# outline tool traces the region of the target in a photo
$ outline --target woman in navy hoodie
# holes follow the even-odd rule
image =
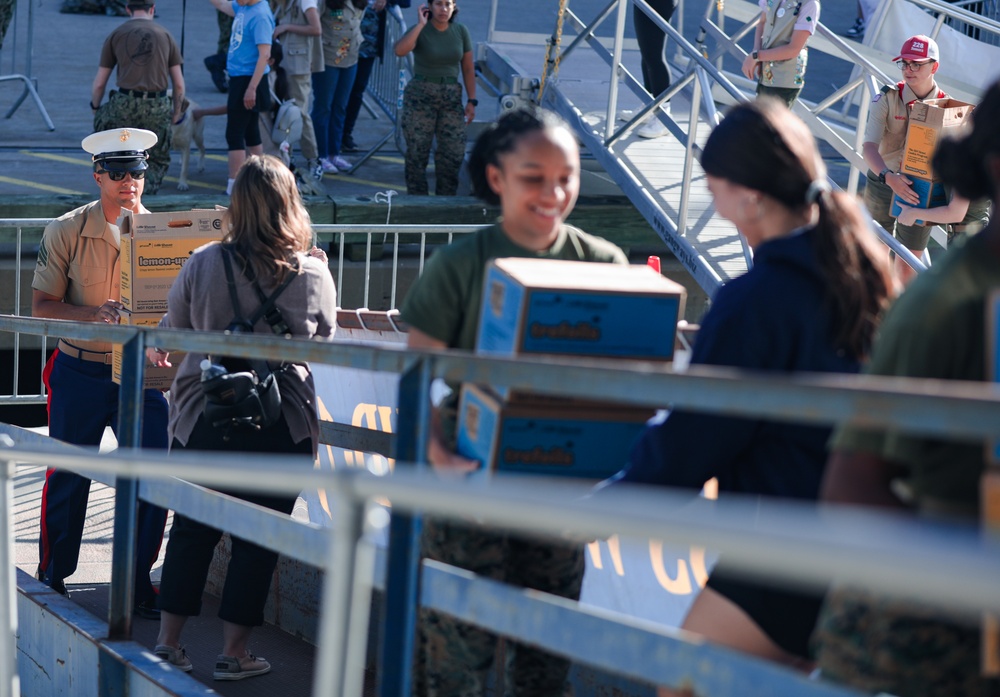
[[[893,288],[886,256],[878,248],[852,196],[830,191],[824,165],[808,127],[777,101],[765,99],[735,107],[708,138],[701,160],[718,213],[735,224],[754,252],[754,268],[720,288],[704,320],[692,354],[692,364],[731,366],[758,371],[857,372],[871,345],[876,326]],[[716,477],[721,491],[816,500],[825,462],[830,428],[673,410],[666,420],[647,429],[634,446],[629,463],[615,480],[697,489]],[[728,572],[723,558],[694,604],[682,627],[728,647],[805,669],[810,666],[808,644],[822,597],[749,582]]]

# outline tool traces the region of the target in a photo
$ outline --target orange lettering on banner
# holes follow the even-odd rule
[[[705,562],[705,549],[701,547],[691,547],[690,552],[691,570],[695,580],[699,587],[703,588],[706,586],[709,576]]]
[[[663,545],[661,541],[651,539],[649,543],[650,557],[654,573],[661,586],[670,593],[677,595],[690,595],[693,589],[691,584],[686,561],[682,559],[677,559],[677,578],[671,578],[665,567],[663,556]]]
[[[393,433],[393,424],[392,419],[394,412],[398,412],[398,409],[390,406],[379,406],[378,411],[381,428],[384,433]],[[395,462],[395,458],[387,458],[386,460],[389,473],[394,471]]]
[[[625,573],[621,553],[619,536],[614,535],[606,540],[612,565],[618,575],[623,577]],[[595,569],[603,570],[603,561],[601,553],[601,541],[589,542],[587,548]]]

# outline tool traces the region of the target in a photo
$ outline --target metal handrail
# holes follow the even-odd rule
[[[450,244],[454,237],[473,233],[482,229],[482,225],[336,224],[314,224],[313,229],[319,243],[332,246],[336,242],[337,271],[336,288],[344,288],[345,259],[349,235],[364,235],[366,241],[363,299],[361,307],[352,309],[367,310],[369,305],[373,264],[373,246],[391,235],[392,242],[390,310],[397,309],[397,296],[401,240],[412,239],[417,241],[418,247],[417,275],[422,274],[426,261],[429,236],[441,236]],[[22,307],[22,284],[21,280],[24,245],[23,229],[28,228],[43,228],[51,222],[52,218],[0,218],[0,229],[15,228],[15,255],[13,299],[13,315],[27,317],[31,307]],[[14,331],[13,338],[12,389],[10,395],[0,395],[0,405],[16,405],[45,404],[46,390],[39,374],[37,393],[22,394],[20,381],[21,349],[21,334]],[[43,364],[48,348],[44,335],[40,351]]]
[[[700,544],[724,553],[729,564],[747,573],[815,587],[835,577],[892,595],[903,595],[967,611],[1000,610],[1000,591],[994,581],[1000,571],[1000,542],[982,538],[970,527],[933,525],[870,512],[821,510],[809,506],[725,500],[709,509],[691,505],[693,495],[637,487],[609,491],[582,500],[583,487],[535,479],[500,478],[490,482],[443,480],[402,465],[391,477],[377,478],[361,470],[333,472],[275,466],[273,457],[214,456],[210,464],[190,452],[172,456],[125,447],[112,454],[13,446],[1,458],[9,463],[0,470],[0,488],[9,492],[10,461],[112,473],[125,482],[138,478],[178,476],[210,485],[293,492],[320,486],[332,497],[336,520],[328,535],[327,567],[338,571],[326,575],[319,641],[327,659],[318,664],[314,694],[360,694],[368,605],[373,575],[369,531],[377,518],[364,517],[368,501],[386,496],[399,514],[423,513],[468,519],[523,532],[543,532],[583,540],[606,537],[614,533],[650,535]],[[0,316],[0,331],[58,335],[83,340],[98,338],[126,344],[123,402],[138,411],[141,400],[127,401],[129,391],[141,392],[141,354],[145,345],[241,356],[313,361],[378,371],[409,372],[418,369],[429,378],[491,382],[516,388],[531,384],[545,393],[619,400],[639,404],[672,403],[675,407],[812,422],[847,420],[873,427],[976,440],[1000,437],[1000,393],[994,385],[860,376],[773,376],[705,366],[682,376],[650,363],[488,358],[453,351],[427,352],[251,335],[234,345],[225,334],[101,325]],[[14,605],[6,574],[0,581],[0,621]],[[114,563],[112,589],[131,576],[131,566]],[[115,521],[115,542],[135,532]],[[10,526],[11,505],[7,500],[0,526]],[[814,692],[847,693],[818,684]],[[9,527],[0,534],[0,544],[9,539]],[[407,669],[403,666],[383,666],[383,670]],[[426,413],[420,431],[429,428]],[[133,376],[127,366],[140,366]]]
[[[578,34],[563,54],[562,60],[570,59],[574,51],[585,41],[612,70],[602,146],[610,152],[619,140],[654,113],[680,142],[686,142],[685,173],[680,194],[681,204],[672,236],[668,228],[660,233],[681,259],[699,260],[694,248],[683,238],[689,224],[687,219],[691,185],[700,149],[697,143],[700,109],[704,109],[710,127],[719,121],[711,86],[716,84],[733,101],[745,101],[746,95],[716,63],[727,53],[742,61],[747,54],[736,42],[751,31],[756,23],[756,14],[730,37],[710,18],[716,2],[709,0],[699,34],[693,45],[643,0],[631,0],[637,11],[645,12],[676,46],[676,53],[687,66],[687,71],[660,95],[649,95],[641,84],[620,61],[620,47],[623,41],[622,11],[625,0],[613,0],[588,25],[567,9],[567,21]],[[849,106],[856,90],[861,86],[874,97],[880,85],[892,82],[892,78],[821,23],[817,32],[845,59],[858,66],[859,73],[833,95],[812,107],[799,100],[794,109],[806,122],[817,137],[827,142],[851,163],[847,190],[856,192],[861,172],[868,169],[860,153],[863,133],[855,127],[855,141],[851,145],[821,115],[830,115],[843,122],[847,112],[838,113],[833,107],[840,101]],[[692,90],[692,108],[687,132],[659,107],[686,88]],[[869,225],[879,240],[916,270],[924,270],[925,264],[869,217]],[[617,85],[619,81],[644,103],[623,126],[615,128],[617,108]],[[609,51],[595,33],[596,28],[610,16],[617,5],[618,9],[613,51]],[[718,280],[716,275],[703,276],[689,269],[701,285],[711,294]],[[869,100],[862,99],[858,108],[858,123],[866,120]],[[752,254],[740,237],[748,269],[752,264]],[[707,51],[704,41],[710,37],[719,45],[711,54]],[[654,202],[657,213],[672,223],[666,213]],[[649,194],[640,186],[636,195],[649,198]],[[624,167],[621,159],[612,157],[617,167]]]
[[[370,75],[365,94],[371,99],[382,113],[388,118],[392,128],[365,152],[358,156],[347,173],[353,173],[384,146],[391,138],[396,148],[401,152],[405,151],[401,130],[402,96],[407,74],[412,75],[412,57],[397,57],[391,48],[408,28],[399,7],[392,4],[385,9],[387,14],[386,31],[382,55],[378,57]],[[366,103],[362,103],[371,116],[377,119],[379,115]]]

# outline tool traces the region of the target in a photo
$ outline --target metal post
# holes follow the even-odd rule
[[[618,74],[620,70],[624,36],[624,30],[628,6],[627,0],[618,0],[615,30],[615,39],[613,50],[612,69],[609,84],[609,94],[604,139],[609,139],[613,133],[616,120],[618,88]]]
[[[353,474],[346,470],[338,474],[337,484],[330,498],[332,505],[333,524],[329,534],[329,549],[327,557],[330,561],[325,570],[323,590],[323,610],[319,632],[319,646],[324,647],[324,659],[319,662],[314,677],[313,694],[351,697],[352,693],[345,690],[345,677],[348,673],[348,654],[350,648],[348,638],[352,589],[355,573],[357,546],[361,529],[361,504],[353,499],[350,489],[350,478]]]
[[[688,215],[691,183],[692,179],[695,155],[695,151],[700,112],[703,78],[707,82],[703,69],[695,66],[696,79],[692,81],[692,88],[691,107],[688,128],[688,137],[685,146],[684,172],[682,180],[682,187],[679,205],[677,230],[679,235],[686,236],[688,229]]]
[[[862,98],[859,105],[857,118],[858,120],[858,126],[854,144],[856,151],[860,151],[863,147],[864,133],[867,123],[871,101],[868,97],[865,87],[861,87],[865,92],[862,93]],[[852,165],[849,172],[847,192],[853,195],[857,194],[861,172],[856,167]],[[866,87],[869,81],[874,82],[873,76],[868,76],[867,80],[863,83]]]
[[[379,677],[379,696],[384,697],[409,697],[411,688],[411,672],[417,616],[421,521],[418,516],[408,516],[395,511],[390,520],[386,588]],[[399,413],[396,460],[398,468],[402,462],[423,462],[425,458],[428,426],[430,421],[430,366],[426,360],[416,364],[400,376],[398,405]]]
[[[17,602],[15,562],[13,556],[14,541],[11,520],[14,513],[13,478],[15,471],[15,462],[3,460],[0,464],[0,495],[3,504],[0,508],[0,697],[18,697],[20,693],[19,676],[17,672],[16,649],[17,624]],[[4,447],[11,447],[15,444],[9,436],[1,435],[0,442]]]
[[[488,23],[487,42],[493,42],[493,38],[496,26],[498,0],[491,0]]]
[[[375,587],[375,572],[378,541],[381,531],[388,526],[390,517],[385,508],[381,504],[369,503],[365,514],[361,537],[357,542],[354,566],[354,573],[347,638],[346,657],[346,669],[344,677],[344,695],[360,697],[363,693],[373,592]]]
[[[126,640],[131,639],[136,547],[138,480],[118,477],[116,483],[114,526],[108,624],[109,640]],[[145,342],[143,333],[139,333],[124,345],[119,403],[119,425],[117,433],[120,448],[138,449],[141,444],[141,427],[143,399],[144,357]]]
[[[24,90],[5,115],[5,119],[10,119],[24,101],[26,97],[31,96],[49,130],[54,132],[55,128],[36,90],[31,72],[31,66],[33,50],[34,2],[28,2],[28,30],[25,74],[15,74],[0,76],[0,81],[19,80],[24,83]]]

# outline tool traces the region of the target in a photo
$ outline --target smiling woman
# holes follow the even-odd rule
[[[473,349],[487,261],[507,257],[560,259],[625,264],[628,260],[617,246],[565,224],[579,193],[580,160],[577,144],[567,125],[555,113],[532,109],[507,112],[480,135],[469,159],[469,170],[475,194],[487,202],[501,207],[501,221],[436,252],[403,303],[401,317],[411,327],[407,344],[412,348],[444,348]],[[512,583],[575,599],[579,597],[584,567],[583,546],[551,543],[426,518],[421,548],[425,556]],[[414,694],[426,694],[432,684],[443,694],[483,695],[484,679],[494,657],[496,637],[443,616],[428,614],[421,618]],[[508,646],[509,684],[536,686],[525,694],[562,695],[569,662],[523,646]],[[437,472],[460,473],[478,469],[479,463],[455,454],[455,411],[459,395],[457,384],[435,415],[427,458]]]

